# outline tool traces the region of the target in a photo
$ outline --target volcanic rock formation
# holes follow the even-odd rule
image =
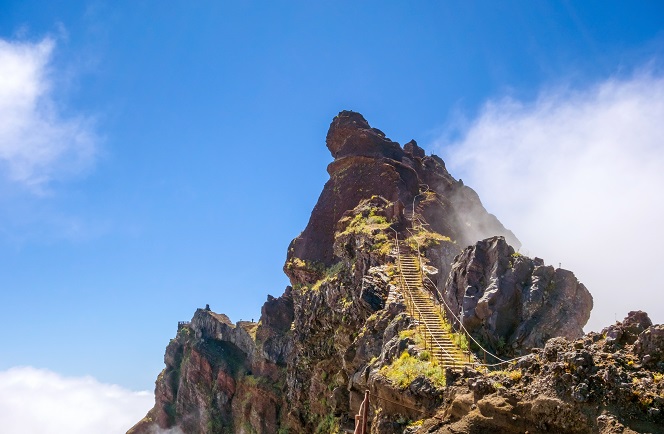
[[[483,207],[476,193],[448,173],[441,158],[427,155],[413,140],[401,148],[357,113],[344,111],[334,118],[327,135],[327,145],[334,159],[327,169],[330,176],[303,232],[290,244],[284,270],[292,283],[279,298],[268,296],[258,323],[243,321],[234,324],[224,315],[205,309],[197,310],[190,323],[182,323],[166,349],[165,368],[156,380],[155,407],[127,434],[144,434],[161,432],[260,434],[353,432],[354,417],[367,390],[370,394],[369,431],[376,434],[415,433],[631,432],[663,425],[663,326],[651,325],[645,314],[636,313],[600,334],[580,335],[592,305],[592,298],[571,272],[545,266],[542,260],[518,255],[518,239]],[[480,363],[487,351],[501,355],[532,352],[513,365],[502,365],[503,371],[489,371]],[[463,355],[463,360],[444,358],[440,350]],[[442,334],[455,349],[442,350]],[[416,314],[416,298],[427,315]],[[466,342],[465,328],[478,343]],[[436,344],[430,326],[437,332]]]
[[[418,197],[419,211],[430,225],[433,231],[448,237],[462,247],[489,236],[502,235],[513,245],[520,246],[519,242],[511,231],[504,228],[497,218],[485,210],[475,192],[455,179],[448,173],[442,160],[436,156],[425,156],[423,151],[413,140],[403,148],[397,143],[390,140],[379,130],[371,127],[359,113],[343,110],[332,122],[326,140],[327,146],[335,160],[328,166],[329,180],[325,185],[305,230],[292,242],[288,252],[286,272],[293,282],[302,279],[304,272],[295,277],[296,270],[288,267],[294,257],[309,264],[332,265],[336,260],[333,250],[335,227],[344,213],[354,208],[363,200],[377,195],[395,203],[399,202],[408,209],[412,208],[413,200]],[[314,281],[320,276],[312,275]]]
[[[491,237],[468,247],[456,258],[442,295],[448,306],[452,317],[458,317],[466,330],[483,342],[488,349],[507,355],[521,354],[535,347],[542,347],[549,338],[556,336],[575,339],[583,335],[583,327],[589,319],[593,304],[592,297],[584,285],[577,280],[571,271],[544,265],[543,259],[530,259],[518,253],[501,237]]]

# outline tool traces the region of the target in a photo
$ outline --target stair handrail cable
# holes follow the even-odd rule
[[[500,361],[499,363],[491,364],[478,364],[478,366],[482,366],[489,367],[498,366],[507,363],[513,362],[530,356],[532,354],[529,354],[510,359],[505,360],[501,358],[489,351],[484,348],[468,331],[460,320],[460,318],[455,315],[451,308],[443,298],[441,299],[447,308],[448,312],[452,315],[468,337],[484,352],[489,355]],[[435,288],[435,283],[427,276],[425,277]]]
[[[402,280],[410,296],[412,308],[417,310],[418,315],[419,319],[423,317],[422,313],[417,305],[416,305],[412,296],[412,291],[409,284],[406,280],[403,275],[403,270],[401,266],[401,261],[400,256],[398,256],[399,264],[399,271],[401,275]],[[453,362],[453,364],[457,364],[454,355],[447,351],[437,338],[433,334],[431,330],[425,320],[420,322],[424,324],[426,331],[428,331],[431,338],[432,344],[434,340],[436,344]],[[422,262],[420,254],[420,247],[419,243],[415,237],[413,237],[417,245],[418,257],[420,264],[420,279],[422,280],[423,275],[422,266]],[[425,337],[425,349],[426,347],[426,335]],[[397,253],[400,255],[400,252]]]
[[[463,325],[460,320],[452,311],[446,302],[443,296],[443,301],[448,310],[453,316],[464,332],[485,354],[489,354],[496,359],[501,361],[499,364],[510,362],[499,357],[485,349],[485,348],[476,341]],[[411,232],[414,240],[417,246],[417,250],[421,277],[423,282],[427,279],[436,289],[436,286],[424,272],[423,263],[421,252],[421,246],[417,238],[415,233]],[[411,221],[411,225],[414,231],[416,221],[421,228],[423,226],[421,221],[415,211],[415,204],[417,197],[427,193],[431,188],[426,184],[422,184],[426,189],[421,193],[420,193],[413,198]],[[488,365],[484,364],[484,366],[494,366],[492,365]]]
[[[484,353],[489,355],[500,361],[499,363],[491,364],[478,364],[477,366],[493,367],[519,360],[529,356],[530,354],[506,360],[499,357],[486,349],[471,335],[460,320],[454,313],[443,297],[440,297],[447,308],[447,310],[455,319],[463,331]],[[413,238],[417,246],[418,258],[420,266],[420,272],[422,281],[427,280],[436,288],[435,284],[424,272],[420,243],[414,233],[409,230],[413,236]],[[412,208],[411,223],[414,230],[415,226],[414,223],[417,222],[421,228],[423,226],[421,221],[415,212],[415,204],[417,197],[427,193],[431,188],[426,184],[421,184],[427,189],[420,193],[413,198]]]
[[[399,272],[402,282],[406,289],[411,300],[412,310],[416,310],[419,318],[422,318],[423,316],[418,306],[415,304],[410,287],[404,276],[402,267],[399,244],[398,241],[398,233],[392,228],[395,232],[395,242],[396,244]],[[449,359],[452,360],[453,364],[457,364],[456,363],[454,356],[443,347],[443,346],[433,334],[426,321],[420,319],[419,323],[423,324],[427,331],[428,331],[431,338],[432,342],[435,341],[440,350],[442,350]],[[426,348],[426,335],[425,337],[425,350]]]
[[[395,233],[395,246],[397,253],[397,262],[399,270],[399,274],[402,286],[403,287],[407,289],[405,278],[402,271],[401,264],[400,246],[399,241],[398,233],[395,229],[391,227],[391,228]],[[410,297],[411,295],[411,304],[412,302],[412,296],[408,290]],[[405,300],[408,302],[408,299]]]

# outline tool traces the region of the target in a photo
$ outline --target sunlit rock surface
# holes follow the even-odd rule
[[[514,254],[519,245],[517,238],[483,207],[476,193],[448,173],[441,158],[427,155],[413,140],[402,147],[374,128],[358,113],[344,111],[332,120],[326,143],[334,159],[327,168],[330,176],[303,232],[290,243],[284,270],[292,282],[280,297],[267,296],[259,322],[231,322],[225,315],[199,308],[189,323],[182,323],[165,351],[165,368],[156,380],[154,408],[128,434],[307,433],[335,433],[353,429],[354,417],[366,391],[370,391],[369,424],[370,433],[604,433],[656,432],[664,423],[662,326],[651,325],[645,314],[638,312],[600,334],[581,335],[593,300],[571,272],[545,266],[543,261]],[[399,284],[395,244],[398,237],[402,252],[415,255],[419,247],[431,297],[446,301],[471,332],[501,354],[531,351],[530,355],[493,373],[485,369],[445,370],[424,349],[413,318],[409,316]],[[413,210],[423,224],[412,225]],[[483,353],[470,345],[481,361]]]

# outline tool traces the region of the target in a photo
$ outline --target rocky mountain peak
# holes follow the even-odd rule
[[[308,223],[302,234],[295,238],[289,248],[287,262],[284,270],[294,284],[294,274],[316,276],[295,265],[300,264],[328,267],[338,261],[333,252],[334,232],[337,223],[345,213],[355,208],[361,202],[376,195],[411,208],[415,204],[434,230],[458,243],[459,248],[483,238],[495,235],[504,235],[513,245],[520,246],[518,239],[493,216],[485,210],[475,192],[452,177],[445,168],[442,159],[434,155],[426,156],[424,150],[411,140],[403,149],[399,143],[387,139],[382,131],[371,127],[361,114],[350,111],[342,111],[333,120],[327,135],[327,146],[335,159],[327,168],[331,178],[325,185]]]
[[[334,159],[328,167],[329,178],[303,232],[290,243],[284,269],[291,283],[280,297],[267,296],[259,321],[232,322],[227,316],[199,308],[190,322],[181,322],[165,353],[165,368],[156,381],[156,405],[128,434],[180,433],[195,434],[352,433],[355,416],[365,396],[369,394],[368,423],[371,434],[478,433],[602,433],[660,432],[664,419],[664,325],[653,325],[645,312],[631,312],[625,320],[597,333],[582,334],[593,303],[590,293],[571,271],[545,265],[544,260],[520,255],[518,239],[484,208],[477,194],[447,172],[442,158],[427,153],[413,140],[402,147],[371,126],[358,112],[342,111],[332,120],[326,143]]]
[[[372,128],[363,116],[359,113],[351,111],[341,111],[333,120],[327,133],[326,142],[328,148],[335,159],[351,156],[358,156],[377,157],[381,156],[400,161],[403,151],[398,144],[386,138],[384,133],[376,128]]]

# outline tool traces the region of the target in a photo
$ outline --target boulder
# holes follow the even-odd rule
[[[640,357],[644,364],[652,366],[664,363],[664,325],[659,325],[649,326],[646,330],[640,333],[634,345],[634,352]]]
[[[456,258],[442,294],[443,298],[449,307],[450,318],[458,317],[465,328],[493,350],[506,354],[522,354],[535,347],[542,347],[548,339],[557,336],[572,339],[580,337],[583,333],[582,329],[589,317],[592,306],[592,297],[583,284],[579,282],[571,271],[545,266],[542,260],[528,258],[518,253],[501,237],[492,237],[467,248]]]

